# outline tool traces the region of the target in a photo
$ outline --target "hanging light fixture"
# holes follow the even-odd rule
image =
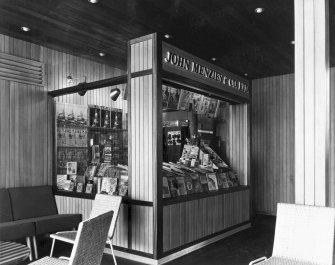
[[[119,88],[115,87],[117,88],[112,88],[110,91],[110,98],[114,101],[116,101],[119,96],[121,92]]]

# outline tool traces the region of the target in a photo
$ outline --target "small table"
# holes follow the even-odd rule
[[[0,265],[17,264],[22,261],[26,259],[29,255],[30,253],[30,249],[26,246],[18,243],[12,242],[8,242],[0,241]]]

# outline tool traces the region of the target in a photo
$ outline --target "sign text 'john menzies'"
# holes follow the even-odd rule
[[[248,85],[223,74],[210,68],[190,60],[184,57],[174,53],[167,51],[165,55],[164,62],[184,69],[193,73],[195,73],[205,77],[206,78],[212,79],[218,82],[233,88],[237,89],[242,92],[249,93]]]

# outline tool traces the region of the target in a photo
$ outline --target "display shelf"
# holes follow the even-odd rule
[[[164,198],[162,203],[164,206],[167,205],[176,204],[189,201],[202,199],[204,198],[211,197],[223,194],[232,193],[251,189],[249,188],[251,187],[242,185],[242,186],[227,188],[229,189],[224,189],[216,191],[205,192],[197,193],[175,197],[169,198]]]
[[[125,132],[128,130],[126,129],[116,129],[110,128],[94,127],[88,126],[88,128],[87,126],[88,130],[95,132]]]
[[[59,196],[63,196],[67,197],[78,198],[94,200],[96,195],[96,193],[92,194],[82,193],[78,193],[73,191],[69,191],[59,190],[56,188],[54,188],[53,191],[54,195]],[[135,205],[146,206],[150,207],[153,206],[153,202],[139,200],[135,200],[131,199],[127,196],[123,196],[122,199],[122,203],[125,204]]]

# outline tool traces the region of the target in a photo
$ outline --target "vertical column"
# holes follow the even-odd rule
[[[157,221],[161,215],[161,185],[160,175],[162,159],[162,133],[161,118],[162,114],[161,97],[161,46],[158,42],[156,34],[152,34],[129,41],[128,53],[128,87],[129,93],[128,97],[129,119],[129,172],[131,179],[129,190],[130,199],[148,202],[141,206],[132,204],[130,213],[131,219],[130,248],[152,254],[154,258],[157,258],[157,240],[161,224]]]
[[[329,54],[329,36],[328,0],[295,0],[295,202],[299,204],[316,205],[323,206],[326,202],[326,186],[329,132]]]

